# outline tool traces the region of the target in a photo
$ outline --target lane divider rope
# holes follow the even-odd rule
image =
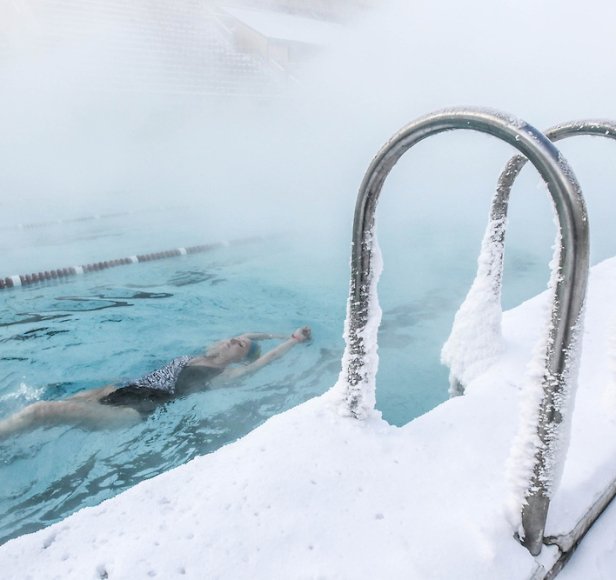
[[[231,242],[219,242],[199,245],[183,248],[176,248],[164,251],[137,255],[105,261],[95,262],[77,266],[59,268],[27,274],[11,275],[0,279],[0,290],[25,286],[45,281],[64,278],[121,266],[140,263],[205,252],[218,248],[264,239],[259,237],[251,237],[236,240]]]

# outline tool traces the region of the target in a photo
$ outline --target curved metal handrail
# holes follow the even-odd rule
[[[482,245],[491,247],[491,251],[486,254],[487,263],[482,263],[479,267],[472,287],[483,277],[488,279],[486,284],[494,295],[494,299],[500,304],[504,263],[504,249],[507,221],[509,199],[514,182],[529,159],[521,155],[516,155],[509,160],[499,177],[496,192],[492,201],[489,221],[484,237]],[[596,120],[592,119],[567,122],[553,126],[544,132],[545,136],[554,142],[573,136],[580,135],[603,137],[616,140],[616,122],[605,120]],[[464,385],[460,377],[451,372],[450,381],[450,395],[455,396],[464,394]],[[462,310],[466,304],[465,300],[458,311]],[[450,336],[454,336],[455,324]]]
[[[545,349],[545,365],[541,399],[535,436],[540,442],[536,449],[533,471],[525,493],[525,505],[521,506],[524,543],[533,554],[540,553],[547,513],[558,447],[564,436],[560,427],[566,413],[564,402],[574,394],[575,331],[581,319],[588,274],[588,232],[585,206],[580,189],[572,172],[553,144],[537,130],[524,122],[501,113],[472,108],[467,109],[455,108],[432,113],[409,124],[391,138],[372,161],[359,190],[354,218],[350,289],[345,333],[346,341],[341,385],[344,407],[349,414],[357,418],[365,418],[373,411],[376,367],[365,355],[372,345],[367,344],[365,333],[373,313],[378,310],[376,287],[378,280],[377,264],[373,264],[373,256],[378,250],[374,233],[374,216],[381,189],[390,171],[407,150],[428,137],[448,130],[469,129],[490,134],[512,145],[533,163],[546,183],[554,201],[562,234],[557,277],[552,305],[552,312]]]

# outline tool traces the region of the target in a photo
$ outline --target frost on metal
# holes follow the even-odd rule
[[[504,229],[506,217],[490,220],[482,242],[476,277],[464,301],[456,313],[451,332],[441,351],[441,362],[450,368],[450,396],[462,394],[461,386],[469,383],[488,368],[503,351],[501,292]]]
[[[341,363],[342,367],[338,380],[330,392],[334,398],[338,413],[344,416],[352,416],[359,419],[366,419],[375,412],[376,398],[376,375],[379,363],[377,338],[382,315],[377,293],[377,286],[383,267],[382,256],[375,232],[368,238],[371,245],[371,262],[369,284],[367,296],[368,304],[367,320],[366,325],[353,332],[351,306],[352,296],[351,292],[347,305],[347,312],[344,329],[345,348]],[[350,381],[352,372],[356,378]]]
[[[521,514],[531,495],[539,494],[551,498],[560,481],[568,447],[571,422],[573,396],[577,380],[581,350],[578,346],[583,330],[583,309],[573,326],[570,343],[567,351],[563,353],[565,357],[564,370],[560,376],[549,370],[554,347],[555,307],[556,286],[560,276],[560,231],[556,239],[554,256],[550,264],[551,270],[548,297],[544,306],[544,327],[527,368],[526,378],[522,386],[520,397],[518,431],[515,437],[506,467],[509,490],[506,506],[509,519],[515,530],[523,537]],[[555,387],[554,396],[550,397],[547,391]]]

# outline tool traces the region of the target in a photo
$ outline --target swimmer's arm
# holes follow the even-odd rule
[[[311,331],[309,327],[304,327],[297,330],[290,336],[287,340],[248,365],[225,370],[219,377],[223,380],[227,380],[239,378],[253,373],[262,368],[271,362],[281,357],[285,354],[294,346],[299,343],[308,341],[311,337]]]
[[[256,341],[276,339],[285,339],[289,336],[285,334],[263,333],[254,333],[249,332],[241,334],[242,336]]]

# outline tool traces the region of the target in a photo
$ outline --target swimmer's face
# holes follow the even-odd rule
[[[207,354],[209,356],[215,356],[220,360],[228,364],[235,362],[239,362],[243,360],[249,352],[251,347],[252,341],[248,338],[240,336],[219,342],[208,349]]]

